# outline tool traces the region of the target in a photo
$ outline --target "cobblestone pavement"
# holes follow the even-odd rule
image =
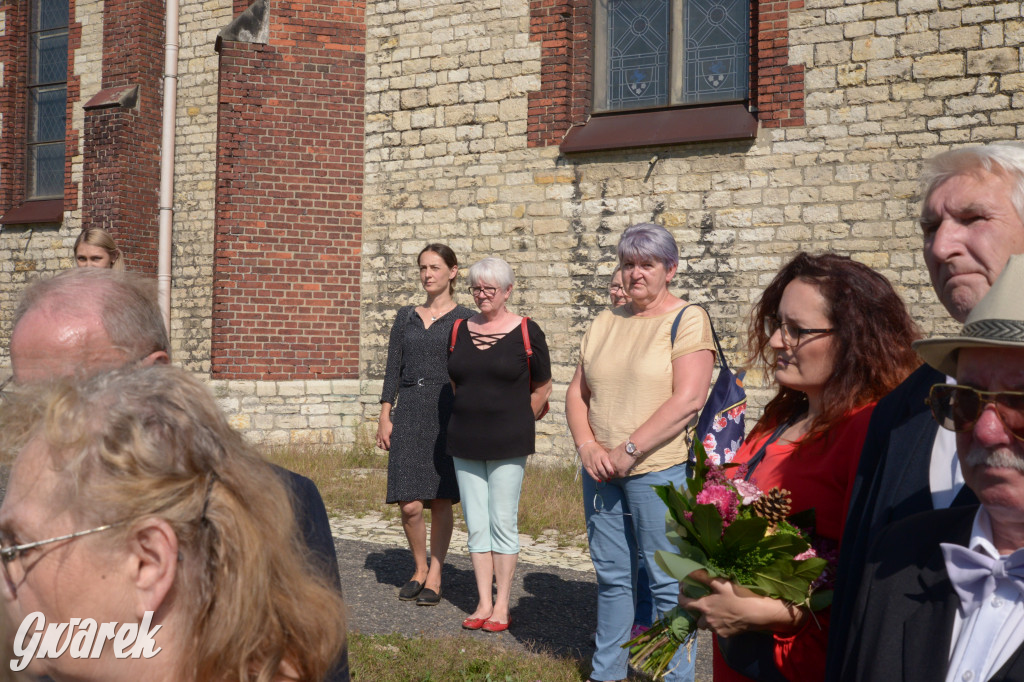
[[[360,518],[332,517],[331,523],[338,554],[341,579],[348,607],[350,630],[367,634],[401,633],[410,636],[467,636],[491,642],[495,647],[549,651],[576,657],[582,661],[581,680],[588,670],[585,665],[593,651],[592,639],[596,618],[596,584],[588,552],[580,546],[560,547],[552,535],[535,540],[521,535],[521,553],[512,590],[511,628],[506,632],[495,634],[462,630],[461,622],[475,607],[476,588],[464,533],[456,529],[445,564],[442,603],[431,608],[397,600],[397,591],[413,573],[413,564],[400,524],[369,514]],[[697,682],[712,682],[710,638],[703,632],[698,647]]]

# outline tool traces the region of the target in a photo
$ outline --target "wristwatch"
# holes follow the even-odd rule
[[[625,450],[626,454],[630,455],[633,459],[639,458],[643,454],[631,440],[628,440],[625,446]]]

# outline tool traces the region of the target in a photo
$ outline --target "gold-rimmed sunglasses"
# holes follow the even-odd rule
[[[997,416],[1006,429],[1018,440],[1024,441],[1024,392],[1012,391],[982,391],[969,386],[946,384],[938,384],[931,387],[927,402],[935,419],[942,427],[955,432],[969,431],[973,429],[987,404],[993,404]]]

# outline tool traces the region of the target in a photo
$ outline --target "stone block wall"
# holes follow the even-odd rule
[[[526,0],[405,0],[367,3],[367,119],[363,372],[368,379],[382,376],[388,328],[398,306],[420,299],[412,259],[427,240],[447,241],[466,265],[491,254],[508,259],[519,277],[510,308],[534,317],[547,333],[555,365],[554,411],[541,425],[541,448],[570,453],[560,402],[575,365],[579,340],[590,319],[603,308],[618,235],[630,224],[649,220],[668,226],[680,244],[682,258],[675,286],[681,296],[708,306],[734,363],[740,361],[749,308],[779,267],[799,250],[840,252],[871,265],[892,279],[926,334],[954,329],[931,290],[921,254],[917,180],[922,159],[957,144],[1019,139],[1024,115],[1021,4],[951,0],[856,2],[833,0],[762,4],[766,11],[788,10],[788,41],[788,65],[773,64],[781,76],[802,73],[805,124],[762,128],[756,140],[567,155],[526,136],[529,102],[545,102],[565,80],[543,76],[541,45],[528,39],[532,4]],[[768,394],[756,372],[749,378],[755,402],[762,403]],[[589,4],[564,2],[573,11]]]

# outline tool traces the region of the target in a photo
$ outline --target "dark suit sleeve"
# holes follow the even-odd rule
[[[867,553],[860,579],[858,593],[852,601],[848,639],[843,642],[842,666],[834,672],[839,682],[926,682],[944,679],[949,653],[953,620],[959,602],[949,582],[939,546],[941,542],[967,544],[978,506],[969,506],[923,512],[893,523],[882,530]]]
[[[944,375],[925,365],[914,372],[899,386],[877,403],[871,419],[854,480],[837,570],[836,587],[832,607],[825,680],[834,682],[842,665],[843,651],[850,634],[850,618],[869,547],[879,531],[889,520],[889,506],[903,493],[894,489],[898,486],[894,474],[911,454],[907,443],[894,441],[894,431],[915,419],[933,434],[935,426],[924,402],[931,385],[946,380]],[[924,438],[921,429],[911,429],[918,438],[918,448],[928,450],[914,453],[912,458],[926,462],[930,459],[931,438]],[[922,480],[927,487],[927,464],[924,472],[918,472],[914,480]],[[930,493],[926,490],[916,492],[925,494],[930,502]],[[913,511],[929,509],[929,505]]]
[[[291,494],[297,522],[305,543],[309,549],[311,558],[323,572],[333,586],[341,593],[341,588],[336,551],[324,502],[314,482],[309,479],[294,472],[278,468],[279,472],[285,480]],[[329,672],[324,682],[350,682],[347,648],[346,644],[340,659]]]

